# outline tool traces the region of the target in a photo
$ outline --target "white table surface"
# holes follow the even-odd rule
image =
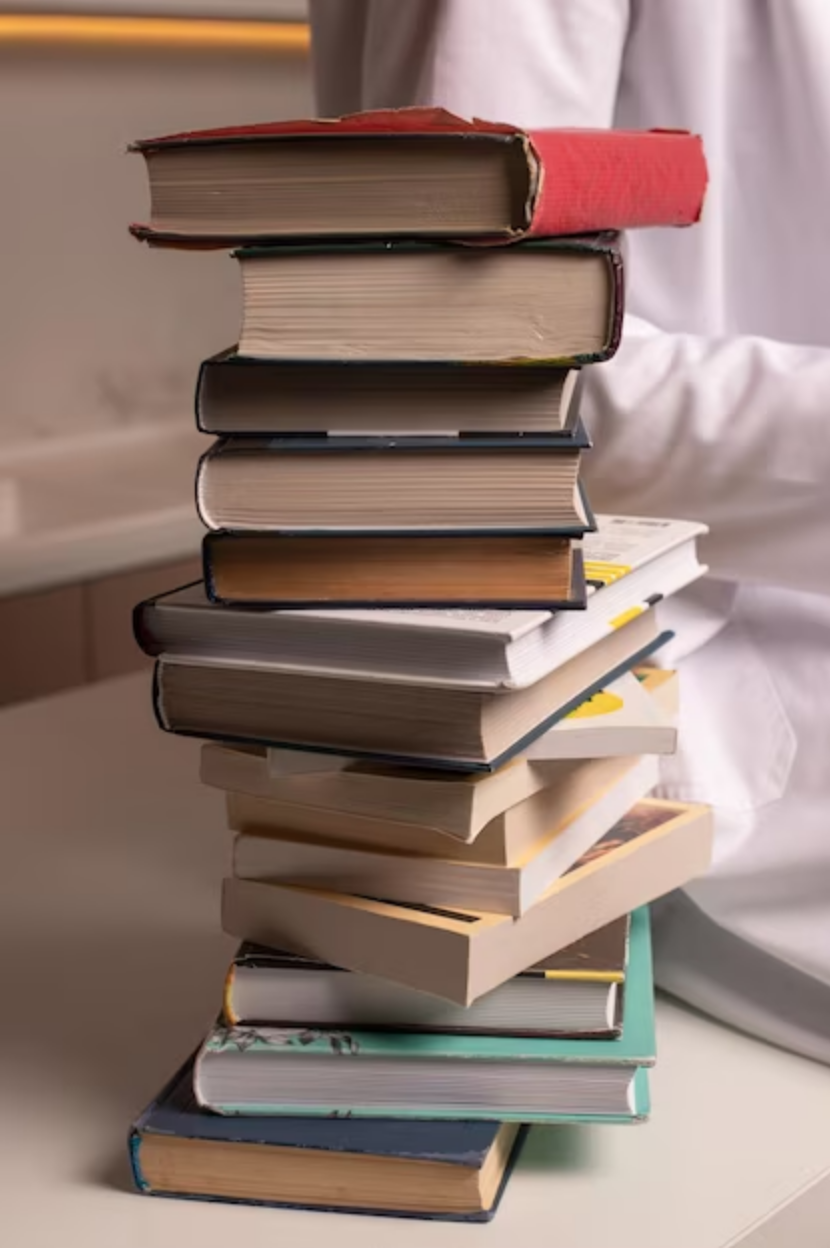
[[[219,883],[230,851],[219,795],[197,784],[198,745],[162,734],[152,720],[148,677],[132,677],[0,713],[2,892],[0,954],[3,1020],[0,1036],[0,1243],[13,1248],[152,1248],[187,1243],[200,1248],[323,1245],[335,1236],[341,1248],[425,1244],[434,1246],[543,1244],[564,1248],[778,1248],[826,1248],[830,1241],[830,1070],[740,1036],[664,1000],[659,1005],[659,1061],[652,1080],[653,1120],[644,1126],[535,1129],[493,1224],[470,1226],[258,1209],[139,1197],[130,1191],[125,1142],[128,1124],[197,1041],[219,1005],[223,973],[233,944],[218,931]]]

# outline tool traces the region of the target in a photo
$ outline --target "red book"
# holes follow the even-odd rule
[[[135,236],[161,245],[222,246],[305,237],[421,236],[503,242],[528,238],[656,226],[688,226],[699,220],[708,175],[700,136],[677,130],[634,131],[574,129],[523,130],[508,124],[462,119],[440,109],[415,108],[359,113],[333,120],[299,120],[170,135],[133,144],[147,161],[152,201],[150,224],[132,226]]]

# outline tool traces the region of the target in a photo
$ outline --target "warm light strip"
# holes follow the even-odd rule
[[[0,14],[0,43],[53,43],[119,46],[139,45],[176,48],[306,52],[311,44],[308,24],[241,20],[103,16]]]

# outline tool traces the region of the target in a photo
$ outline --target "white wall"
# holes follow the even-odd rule
[[[101,50],[6,47],[0,54],[0,444],[116,424],[162,418],[190,420],[193,384],[199,360],[234,341],[240,309],[236,264],[225,255],[152,252],[128,237],[127,224],[147,213],[142,159],[124,154],[129,140],[175,130],[307,114],[312,108],[308,63],[302,55]]]

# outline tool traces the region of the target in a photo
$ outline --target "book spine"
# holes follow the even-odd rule
[[[690,226],[700,219],[708,174],[700,136],[670,131],[644,133],[609,131],[588,136],[578,131],[530,131],[528,138],[541,170],[527,237],[585,233],[612,227],[619,230],[655,226]]]

